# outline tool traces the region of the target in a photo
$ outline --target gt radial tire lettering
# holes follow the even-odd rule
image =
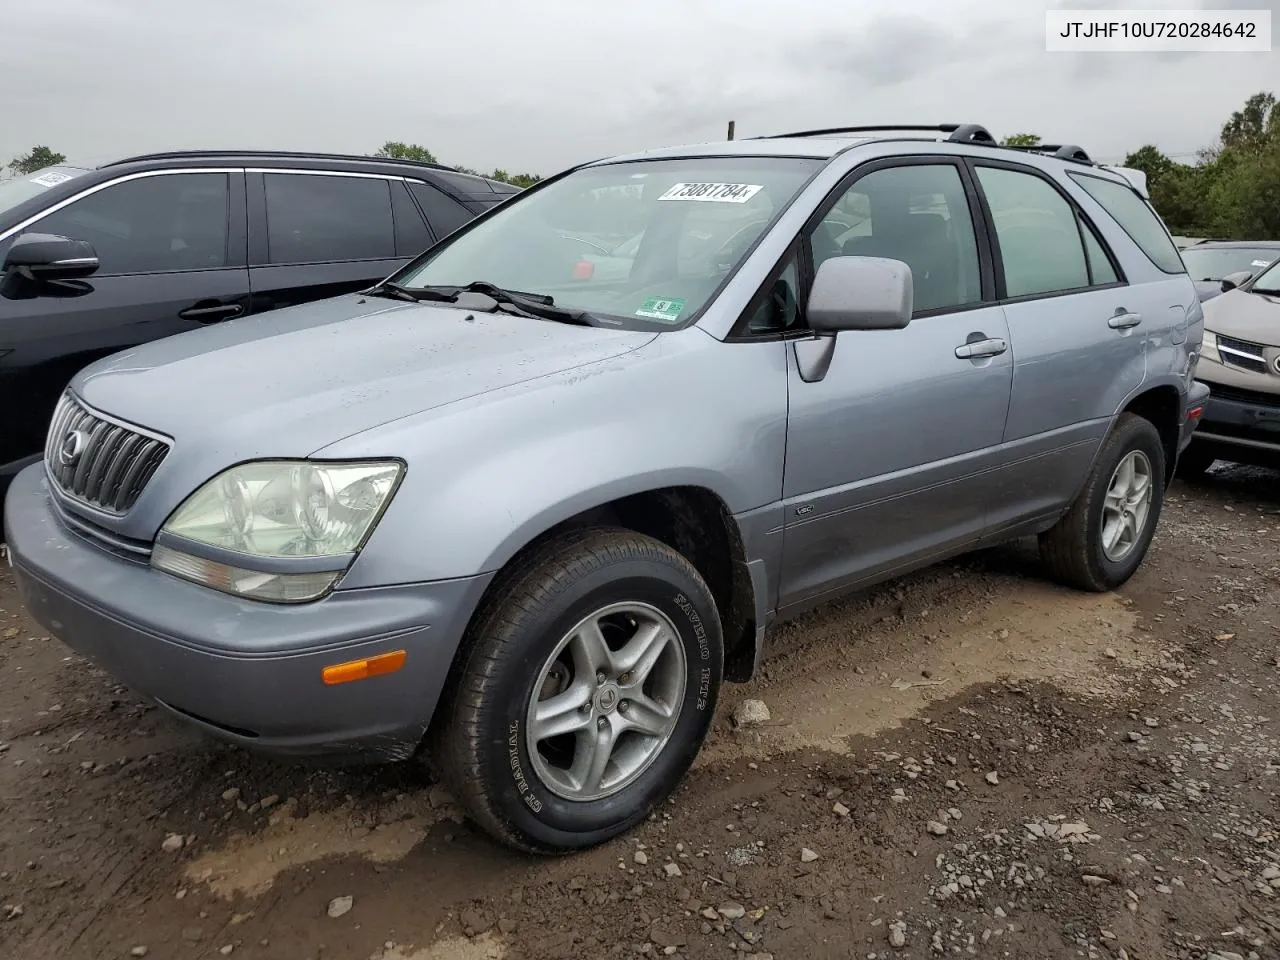
[[[703,667],[700,672],[699,692],[696,707],[699,712],[705,710],[708,702],[711,680],[711,669]]]
[[[689,618],[693,627],[698,643],[700,659],[705,661],[710,659],[710,650],[704,626],[699,615],[683,594],[678,594],[674,597],[674,601]]]
[[[509,724],[509,735],[507,741],[510,767],[519,792],[526,804],[535,812],[540,812],[543,805],[532,793],[529,785],[524,775],[519,755],[519,725],[516,721]]]

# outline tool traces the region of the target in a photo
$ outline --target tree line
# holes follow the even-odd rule
[[[1197,151],[1195,163],[1181,163],[1149,143],[1127,155],[1122,165],[1145,172],[1152,204],[1175,235],[1247,240],[1280,240],[1280,104],[1271,92],[1260,92],[1252,96],[1223,123],[1216,142]],[[1035,146],[1043,142],[1037,134],[1021,133],[1005,138],[1001,143],[1011,146]]]
[[[389,141],[371,155],[379,157],[410,160],[429,163],[440,163],[431,150],[417,144]],[[512,184],[523,189],[531,186],[543,179],[540,175],[525,173],[512,174],[500,168],[485,172],[466,167],[458,166],[452,168],[465,173]]]
[[[23,155],[14,159],[8,164],[13,176],[22,176],[33,173],[43,168],[65,162],[65,155],[54,151],[47,146],[38,145]]]

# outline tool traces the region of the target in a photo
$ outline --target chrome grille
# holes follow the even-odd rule
[[[68,392],[63,395],[55,411],[46,443],[45,456],[46,468],[52,480],[65,494],[109,513],[122,514],[131,508],[169,451],[169,443],[162,438],[92,412]]]
[[[1258,373],[1268,373],[1268,367],[1264,352],[1265,348],[1259,344],[1220,335],[1218,337],[1219,353],[1224,363]]]

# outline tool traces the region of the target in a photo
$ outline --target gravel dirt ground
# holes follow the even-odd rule
[[[776,631],[764,674],[749,686],[726,686],[712,739],[676,796],[636,832],[594,852],[544,861],[511,855],[480,836],[417,767],[324,770],[271,761],[199,738],[48,638],[23,612],[7,572],[0,586],[0,959],[245,957],[257,960],[505,960],[572,957],[922,958],[940,956],[1226,960],[1280,957],[1280,490],[1276,473],[1234,467],[1193,486],[1176,482],[1148,563],[1118,595],[1082,595],[1043,582],[1032,544],[1006,546],[879,587]],[[731,719],[745,699],[763,700],[771,719],[737,727]]]

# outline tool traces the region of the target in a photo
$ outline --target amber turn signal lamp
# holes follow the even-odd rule
[[[404,650],[397,650],[369,658],[342,663],[325,667],[322,672],[323,680],[326,685],[334,685],[356,681],[379,675],[394,673],[404,665],[408,653]]]

